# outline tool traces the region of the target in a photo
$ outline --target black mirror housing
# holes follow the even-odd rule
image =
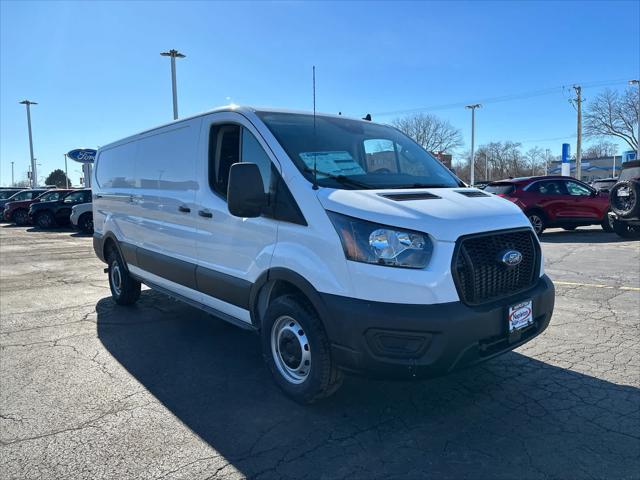
[[[230,167],[227,191],[227,202],[229,211],[233,216],[245,218],[253,218],[261,216],[266,205],[266,198],[263,181],[258,165],[254,163],[235,163]]]

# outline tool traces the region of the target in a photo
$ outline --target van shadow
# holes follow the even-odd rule
[[[640,445],[640,388],[623,386],[547,364],[513,351],[482,365],[441,378],[418,382],[379,382],[349,377],[336,395],[312,406],[300,406],[279,393],[262,361],[258,337],[153,291],[145,290],[135,308],[117,307],[110,298],[102,298],[96,306],[98,337],[112,356],[166,408],[244,475],[254,478],[350,477],[355,478],[489,478],[532,478],[633,477],[638,473]]]
[[[542,243],[592,243],[596,244],[609,243],[618,243],[628,241],[628,239],[623,239],[613,232],[606,232],[599,228],[595,229],[582,228],[578,228],[572,231],[567,231],[560,229],[555,229],[545,230],[539,238]]]

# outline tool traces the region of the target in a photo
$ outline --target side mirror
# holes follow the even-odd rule
[[[233,216],[245,218],[252,218],[259,217],[262,213],[266,203],[263,180],[258,165],[254,163],[235,163],[230,167],[227,194],[227,202],[229,211]]]

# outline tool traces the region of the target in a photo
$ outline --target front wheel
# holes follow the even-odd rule
[[[640,238],[640,226],[633,226],[626,222],[618,220],[614,220],[612,226],[615,233],[619,236],[625,239],[636,239]]]
[[[605,215],[601,223],[601,228],[606,232],[613,232],[613,219],[610,215],[606,214]]]
[[[276,299],[268,306],[262,326],[261,334],[264,360],[268,365],[277,384],[286,394],[299,403],[308,404],[330,395],[336,391],[342,383],[343,375],[332,360],[330,349],[330,345],[322,324],[317,315],[307,303],[292,295],[286,295]]]
[[[28,223],[29,219],[27,211],[24,209],[17,209],[13,214],[13,221],[14,221],[16,225],[21,226],[25,225]]]
[[[54,227],[56,223],[54,215],[48,211],[43,211],[36,216],[35,222],[38,227],[44,229],[48,229]]]

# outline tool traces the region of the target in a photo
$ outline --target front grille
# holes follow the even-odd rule
[[[465,236],[458,240],[453,261],[453,270],[454,278],[459,295],[462,301],[468,304],[479,304],[516,294],[533,286],[539,272],[540,252],[539,247],[533,232],[529,229],[524,229]],[[522,254],[522,260],[518,265],[509,267],[500,261],[503,253],[510,250],[516,250]]]

